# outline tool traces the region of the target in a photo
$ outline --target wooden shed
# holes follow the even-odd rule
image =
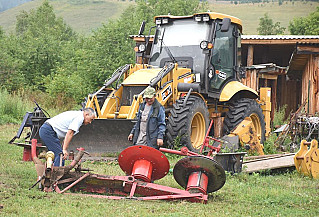
[[[253,88],[267,86],[272,88],[272,110],[277,109],[287,104],[286,112],[296,111],[303,102],[307,100],[306,108],[308,113],[313,114],[319,111],[319,95],[318,91],[319,83],[319,36],[275,35],[264,36],[256,35],[244,35],[242,38],[242,64],[247,66],[246,76],[251,77],[247,79],[255,78],[255,80],[247,84],[246,77],[242,82]],[[262,66],[268,66],[268,68],[262,68]]]

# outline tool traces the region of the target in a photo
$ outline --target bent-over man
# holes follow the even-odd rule
[[[74,135],[78,133],[80,128],[82,124],[86,125],[91,123],[95,119],[96,115],[95,111],[91,108],[86,108],[81,111],[67,111],[62,113],[47,120],[40,128],[39,133],[41,139],[49,151],[53,151],[55,155],[54,160],[54,166],[60,166],[60,161],[62,160],[62,166],[64,166],[64,161],[67,157],[68,153],[67,149]],[[63,144],[61,147],[60,139],[64,139]],[[63,155],[63,159],[59,159],[61,152]]]

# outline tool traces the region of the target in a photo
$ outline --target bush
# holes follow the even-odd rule
[[[271,133],[267,139],[264,143],[263,146],[264,144],[264,153],[267,154],[274,154],[278,152],[274,144],[274,143],[277,139],[278,137],[275,133]]]
[[[282,150],[289,151],[289,147],[291,143],[291,140],[289,136],[286,136],[283,140],[277,141],[278,137],[279,136],[275,133],[270,133],[269,137],[267,139],[264,143],[264,150],[265,154],[274,154],[278,153],[279,148],[280,149]],[[285,114],[287,106],[288,105],[284,105],[276,111],[275,112],[274,116],[273,125],[274,127],[283,125],[289,121],[286,119],[285,118]],[[276,141],[282,143],[280,144],[276,144],[280,146],[275,146],[275,144],[274,144]]]
[[[274,127],[283,125],[283,124],[287,123],[287,119],[285,119],[285,116],[287,105],[284,105],[276,111],[275,112],[274,116],[273,125]]]

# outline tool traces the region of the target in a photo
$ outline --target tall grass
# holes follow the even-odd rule
[[[275,142],[279,143],[278,138],[279,134],[278,134],[271,132],[267,139],[264,143],[264,150],[265,154],[274,154],[279,152],[279,150],[284,151],[288,151],[290,148],[291,140],[289,135],[287,136],[282,140],[280,140],[280,146],[279,148],[277,143],[275,147]],[[272,123],[273,129],[274,130],[282,125],[287,123],[288,121],[285,117],[285,113],[287,105],[284,105],[276,111],[275,111],[274,115],[274,119]]]
[[[22,97],[22,94],[17,94],[13,93],[13,94],[8,93],[8,91],[4,89],[0,89],[0,124],[13,123],[21,123],[22,119],[26,112],[27,111],[32,111],[33,107],[33,106],[32,102],[27,100]]]

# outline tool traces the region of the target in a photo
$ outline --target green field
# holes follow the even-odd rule
[[[311,12],[315,11],[319,4],[319,2],[303,2],[299,1],[294,3],[290,2],[285,2],[279,7],[278,2],[274,2],[263,4],[240,4],[236,5],[224,2],[209,1],[210,5],[209,7],[211,11],[223,13],[235,16],[239,18],[243,21],[243,26],[244,34],[257,34],[257,28],[259,24],[259,18],[268,13],[270,18],[272,18],[274,22],[280,22],[282,27],[286,27],[286,33],[289,34],[287,27],[292,18],[306,16]],[[89,32],[97,28],[110,19],[116,19],[130,4],[134,4],[134,1],[104,0],[51,0],[50,2],[54,8],[57,16],[63,17],[66,22],[76,31],[80,33],[89,34]],[[32,8],[35,8],[41,4],[42,0],[35,0],[30,2],[8,10],[4,12],[0,13],[0,25],[7,31],[13,31],[17,16],[22,9],[28,11]]]
[[[297,17],[303,17],[316,10],[316,7],[319,7],[319,2],[302,2],[298,1],[293,4],[290,2],[285,2],[280,7],[277,2],[270,3],[264,4],[240,4],[236,5],[232,4],[214,4],[210,6],[212,12],[213,11],[228,14],[237,17],[241,19],[243,24],[243,34],[258,34],[257,29],[259,22],[259,18],[263,17],[266,12],[269,16],[274,22],[280,22],[281,26],[286,28],[285,34],[289,34],[288,27],[290,21]]]
[[[255,174],[251,175],[241,174],[233,176],[227,175],[226,183],[222,189],[209,195],[208,204],[201,204],[182,201],[148,201],[126,200],[111,200],[65,195],[54,193],[45,193],[35,188],[27,190],[36,180],[36,174],[33,162],[22,162],[23,147],[6,144],[15,134],[18,129],[19,125],[0,125],[0,216],[175,216],[272,216],[319,216],[318,202],[319,198],[319,180],[314,180],[300,175],[294,171],[280,174]],[[125,175],[116,163],[111,164],[95,162],[85,162],[83,167],[94,169],[95,173],[110,175]],[[172,173],[154,183],[180,188],[174,179]],[[171,168],[176,159],[171,162]]]
[[[106,23],[110,19],[115,19],[120,16],[123,11],[132,3],[113,0],[95,0],[97,1],[89,0],[51,0],[50,3],[54,8],[55,12],[58,17],[63,17],[66,23],[70,25],[76,32],[86,34],[102,25],[102,23]],[[16,16],[23,10],[28,11],[34,9],[38,7],[42,4],[43,0],[35,0],[24,4],[0,13],[0,25],[7,31],[13,31],[15,27],[16,20]]]

